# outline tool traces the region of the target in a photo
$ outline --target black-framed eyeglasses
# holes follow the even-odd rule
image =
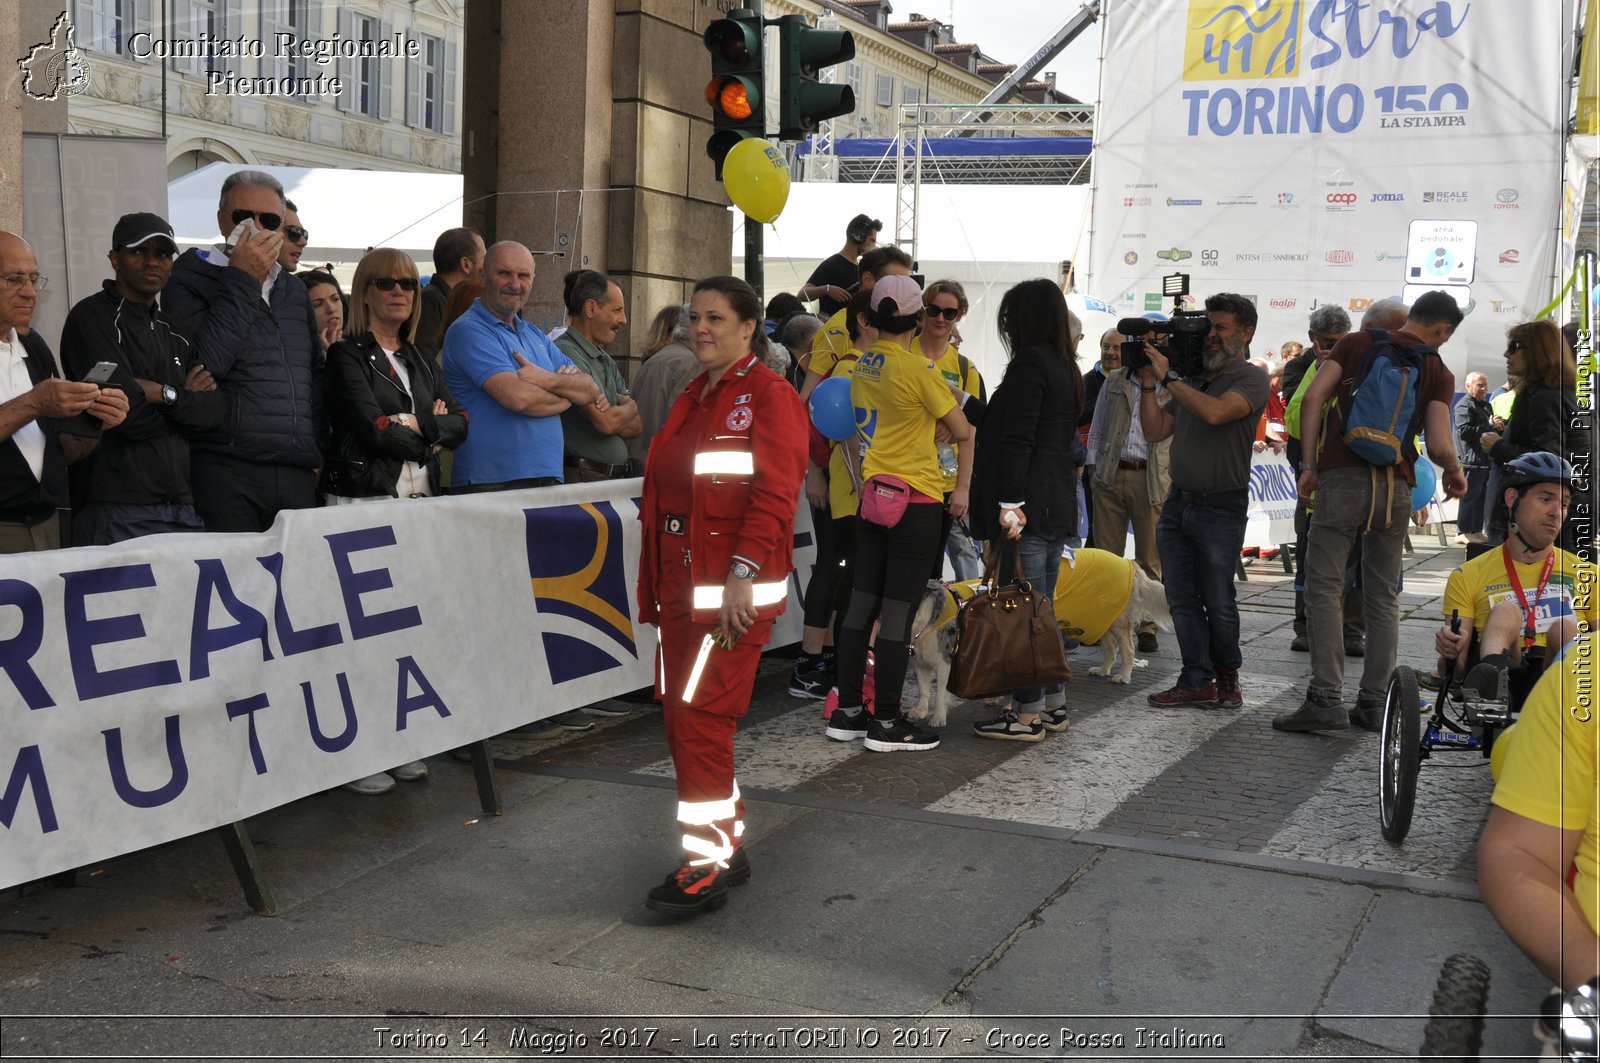
[[[408,292],[415,292],[419,286],[419,281],[414,278],[397,278],[383,277],[373,279],[371,283],[373,287],[385,292],[393,291],[397,286],[402,290]]]
[[[924,308],[928,316],[941,316],[946,320],[954,322],[960,315],[960,311],[958,307],[938,307],[929,305]]]
[[[1507,352],[1513,352],[1525,349],[1525,345],[1520,340],[1511,340],[1507,342],[1506,349]]]
[[[307,230],[297,225],[290,224],[284,226],[282,231],[286,239],[295,243],[306,243],[309,239],[309,234]]]
[[[254,219],[266,230],[277,231],[282,224],[283,220],[281,215],[269,212],[257,212],[244,208],[238,208],[231,212],[232,224],[237,225],[248,219]]]

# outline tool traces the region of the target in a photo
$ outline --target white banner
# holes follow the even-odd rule
[[[116,546],[0,557],[0,888],[235,822],[332,786],[506,731],[519,724],[651,685],[655,629],[633,622],[639,550],[638,479],[501,493],[285,512],[267,534],[156,535]],[[801,505],[796,523],[797,573],[773,645],[798,640],[802,617],[798,591],[815,561],[808,506]]]
[[[1330,302],[1349,309],[1354,323],[1375,299],[1438,286],[1468,267],[1470,315],[1442,353],[1460,381],[1470,368],[1501,380],[1505,328],[1535,315],[1565,277],[1566,264],[1558,263],[1568,71],[1561,61],[1574,24],[1571,0],[1251,0],[1106,0],[1103,97],[1096,123],[1094,228],[1087,288],[1128,316],[1172,309],[1160,293],[1163,274],[1188,272],[1194,295],[1234,291],[1254,299],[1261,317],[1251,351],[1259,356],[1291,339],[1305,343],[1309,310]],[[1440,245],[1407,262],[1412,223],[1475,223],[1476,255],[1463,264],[1462,244]]]
[[[1294,515],[1298,490],[1296,473],[1284,455],[1270,450],[1253,453],[1248,489],[1249,499],[1244,546],[1269,548],[1295,544]]]

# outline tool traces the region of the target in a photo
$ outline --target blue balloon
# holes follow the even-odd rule
[[[1428,506],[1434,499],[1437,482],[1437,470],[1430,460],[1424,457],[1419,457],[1414,468],[1416,483],[1411,496],[1411,510],[1414,512]]]
[[[813,423],[822,434],[830,440],[843,441],[856,435],[856,420],[851,398],[851,381],[844,377],[834,377],[823,381],[813,390],[809,400],[810,413]]]
[[[1140,315],[1145,319],[1158,322],[1164,322],[1169,320],[1167,314],[1157,311],[1150,311]]]
[[[1593,305],[1600,308],[1600,283],[1597,283],[1591,290],[1591,300]]]

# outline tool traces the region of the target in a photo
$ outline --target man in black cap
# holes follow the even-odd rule
[[[205,530],[194,508],[189,469],[189,434],[221,427],[224,416],[224,398],[187,341],[175,333],[155,302],[170,277],[176,249],[172,227],[157,214],[137,213],[123,216],[115,226],[108,255],[115,277],[70,310],[60,338],[63,365],[70,378],[81,379],[101,361],[117,364],[112,382],[128,396],[129,413],[121,427],[105,433],[96,452],[69,470],[74,504],[73,545],[104,545],[158,532]]]
[[[803,301],[819,300],[819,316],[825,321],[846,306],[860,281],[858,264],[861,255],[877,246],[877,238],[883,223],[862,213],[852,218],[847,226],[845,243],[841,250],[820,263],[797,295]]]

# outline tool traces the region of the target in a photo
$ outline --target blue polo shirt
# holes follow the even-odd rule
[[[441,357],[447,385],[469,415],[470,431],[453,458],[452,482],[458,485],[492,483],[539,477],[563,477],[563,434],[560,415],[532,416],[505,409],[484,389],[485,382],[499,373],[516,371],[520,366],[514,355],[519,352],[528,362],[552,372],[572,363],[541,330],[518,317],[514,325],[501,322],[477,300],[448,330]]]

